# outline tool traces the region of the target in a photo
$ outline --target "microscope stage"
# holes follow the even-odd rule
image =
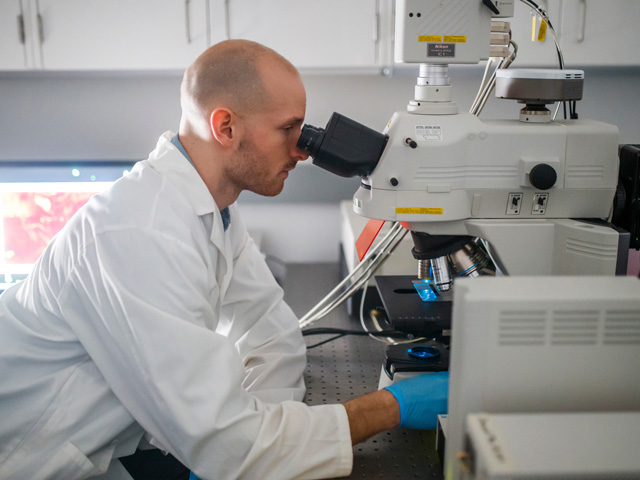
[[[435,337],[448,336],[451,325],[452,291],[440,293],[433,300],[423,301],[415,288],[414,283],[422,282],[416,276],[376,276],[375,280],[377,289],[385,309],[388,322],[394,329],[415,334],[421,336]]]

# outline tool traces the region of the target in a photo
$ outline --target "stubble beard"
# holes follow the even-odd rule
[[[241,191],[247,190],[263,196],[273,197],[282,192],[284,185],[284,180],[277,178],[269,178],[270,172],[265,166],[264,159],[260,153],[254,140],[252,138],[241,140],[230,167],[227,173],[228,179]]]

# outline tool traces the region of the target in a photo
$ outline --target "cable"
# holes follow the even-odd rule
[[[349,335],[361,336],[368,335],[390,336],[399,337],[408,337],[406,333],[393,330],[384,330],[379,332],[371,333],[359,330],[350,330],[327,327],[322,328],[315,328],[307,329],[302,331],[303,336],[316,335],[322,335],[335,334],[335,336],[315,344],[306,347],[308,349],[312,349],[343,337]]]
[[[553,38],[556,49],[560,69],[564,69],[564,61],[562,51],[559,45],[555,31],[550,19],[545,11],[538,6],[533,0],[520,0],[520,1],[534,10],[538,16],[540,16],[542,20],[546,22],[551,33]]]
[[[334,334],[363,336],[372,334],[375,335],[380,336],[407,337],[407,333],[395,330],[383,330],[373,333],[360,330],[355,330],[330,327],[316,327],[314,328],[308,328],[302,331],[303,336],[320,335],[325,335]]]
[[[397,224],[394,224],[390,230],[380,243],[374,248],[369,251],[362,260],[348,276],[344,279],[326,296],[303,317],[300,320],[301,327],[307,326],[307,322],[312,323],[316,318],[320,318],[330,311],[330,309],[323,314],[318,313],[325,309],[325,310],[329,307],[323,305],[330,300],[332,296],[339,292],[347,283],[351,282],[358,272],[368,264],[379,252],[382,248],[389,240],[389,236],[392,235]],[[344,292],[333,302],[339,302],[341,299],[345,292]]]
[[[385,339],[381,339],[377,338],[374,334],[367,329],[364,319],[364,307],[366,292],[366,287],[365,285],[361,298],[360,306],[359,311],[359,316],[360,322],[364,332],[369,335],[369,337],[377,341],[388,344],[393,341],[389,338]],[[382,331],[378,323],[378,333]]]
[[[470,109],[470,113],[473,113],[477,108],[480,101],[481,94],[487,84],[489,77],[489,72],[495,60],[495,57],[490,57],[487,62],[484,72],[482,80],[479,87],[478,92]]]
[[[309,350],[323,345],[340,338],[344,337],[347,334],[340,334],[333,337],[320,342],[312,345],[307,346],[307,350]]]
[[[302,327],[307,326],[329,313],[359,289],[362,285],[367,283],[373,274],[377,269],[386,259],[390,253],[386,253],[386,249],[397,236],[401,230],[396,230],[389,233],[393,233],[390,239],[387,236],[376,251],[376,255],[371,258],[369,263],[358,278],[354,280],[355,275],[351,275],[346,278],[324,299],[316,306],[313,315],[307,314],[300,322]],[[347,279],[352,280],[353,283],[335,299],[325,306],[321,307],[322,303],[330,301],[330,296],[345,284]],[[365,258],[358,266],[362,265],[367,263]]]
[[[377,331],[373,332],[367,329],[364,319],[364,301],[366,293],[366,288],[363,292],[360,304],[359,316],[361,325],[363,329],[364,333],[368,334],[371,338],[377,341],[388,344],[393,345],[412,343],[424,340],[424,337],[415,338],[411,338],[408,340],[400,342],[397,342],[393,340],[390,335],[384,335],[387,339],[380,339],[376,337],[388,332],[388,330],[383,330],[380,326],[377,320],[374,315],[370,312],[370,316],[373,321]],[[408,337],[410,335],[403,335]]]
[[[473,115],[479,116],[495,86],[497,70],[508,68],[514,61],[517,55],[518,47],[517,43],[510,39],[510,44],[513,48],[512,53],[507,57],[498,60],[498,57],[491,57],[487,63],[482,81],[478,92],[470,110]],[[489,71],[492,64],[497,61],[499,61],[490,76]]]
[[[366,285],[375,272],[395,249],[407,232],[399,223],[395,222],[382,241],[369,251],[363,259],[349,275],[344,279],[328,294],[304,316],[299,321],[300,327],[303,328],[308,326],[329,313],[343,302],[364,285]],[[350,284],[346,290],[342,290],[344,286]]]
[[[532,0],[520,0],[520,1],[534,10],[536,14],[540,16],[542,20],[546,22],[551,33],[555,46],[558,58],[559,68],[564,69],[565,67],[563,55],[556,34],[555,30],[546,12],[542,9]],[[556,107],[555,112],[553,116],[553,120],[555,120],[557,116],[560,106],[560,101]],[[564,106],[564,115],[565,119],[567,118],[566,113],[566,102],[561,102]]]

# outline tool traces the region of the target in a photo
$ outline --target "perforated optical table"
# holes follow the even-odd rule
[[[308,350],[308,363],[305,375],[307,390],[305,402],[310,405],[342,403],[377,389],[386,345],[369,337],[349,335]],[[381,433],[354,447],[354,466],[350,479],[442,479],[441,466],[435,450],[435,432],[397,428],[390,431]],[[338,264],[289,264],[284,282],[285,299],[298,316],[302,316],[329,292],[341,280]],[[359,322],[349,317],[345,306],[341,306],[317,323],[312,327],[331,327],[347,329],[361,329]],[[305,336],[307,345],[313,345],[331,337],[323,335]]]

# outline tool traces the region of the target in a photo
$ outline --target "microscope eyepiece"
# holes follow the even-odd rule
[[[302,129],[300,137],[297,143],[298,148],[303,150],[314,158],[319,149],[324,137],[325,132],[324,129],[305,124]]]
[[[297,147],[306,152],[313,158],[313,163],[322,168],[342,177],[367,176],[374,170],[383,152],[389,137],[346,117],[334,112],[331,117],[325,129],[320,128],[305,124],[297,143]]]

